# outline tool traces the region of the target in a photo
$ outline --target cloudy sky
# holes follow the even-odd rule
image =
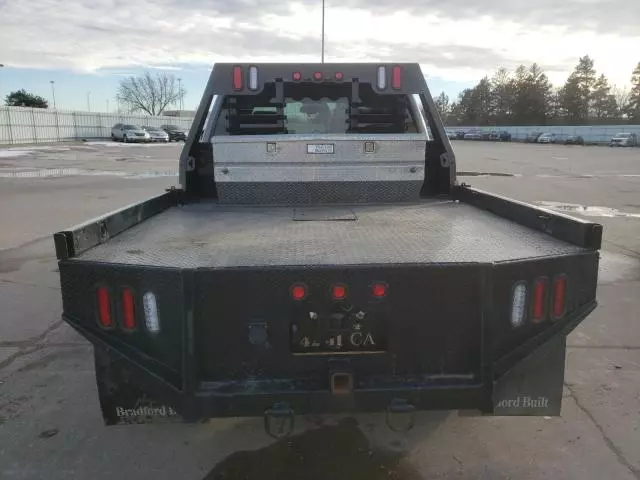
[[[58,108],[86,109],[88,101],[93,110],[115,109],[114,94],[120,78],[150,68],[171,71],[181,78],[188,92],[184,107],[195,108],[211,66],[215,61],[320,61],[321,0],[283,1],[279,0],[0,0],[0,65],[0,95],[22,87],[51,99],[51,79],[54,83]],[[385,0],[326,0],[326,61],[419,61],[434,94],[444,91],[452,96],[502,65],[511,69],[521,63],[539,62],[555,84],[562,84],[580,56],[588,53],[595,61],[597,71],[607,74],[612,84],[627,86],[633,69],[640,59],[640,0],[406,0],[396,3]]]

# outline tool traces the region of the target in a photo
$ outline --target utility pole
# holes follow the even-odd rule
[[[179,90],[178,94],[179,96],[179,110],[182,111],[182,91],[181,82],[181,78],[177,78],[179,86]]]
[[[90,97],[91,92],[89,90],[87,93],[87,102],[88,112],[91,112]]]
[[[324,63],[325,40],[325,0],[322,0],[322,25],[321,46],[321,63]]]
[[[55,89],[54,87],[55,81],[51,80],[50,82],[52,91],[52,95],[53,103],[54,110],[57,110],[56,104],[55,93]]]

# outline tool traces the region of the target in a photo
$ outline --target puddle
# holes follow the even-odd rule
[[[549,209],[565,213],[573,213],[589,217],[606,217],[611,218],[615,217],[636,218],[640,218],[640,213],[633,213],[623,212],[614,208],[598,206],[588,206],[577,204],[547,201],[539,201],[538,204]]]
[[[521,177],[521,174],[515,174],[499,172],[486,172],[464,171],[458,171],[456,175],[461,176],[486,177]]]
[[[632,281],[640,278],[640,260],[634,257],[606,251],[601,251],[600,256],[598,282],[600,284],[612,283],[622,281]]]
[[[0,171],[0,178],[26,179],[33,178],[55,178],[77,176],[114,176],[129,179],[142,179],[164,177],[173,177],[178,175],[178,170],[136,172],[112,171],[88,170],[73,168],[63,168],[59,169],[45,169],[25,171],[18,171],[4,172]]]

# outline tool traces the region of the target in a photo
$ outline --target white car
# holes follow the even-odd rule
[[[136,125],[126,124],[117,124],[112,127],[111,134],[112,141],[133,142],[150,142],[151,138],[148,132],[141,127]]]
[[[162,142],[169,143],[169,134],[162,129],[158,127],[148,126],[141,127],[148,133],[152,142]]]
[[[551,143],[555,143],[557,135],[553,133],[544,133],[538,137],[537,142],[540,143],[545,143],[549,144]]]
[[[610,141],[609,146],[614,147],[612,146],[627,147],[633,147],[638,145],[637,135],[634,133],[617,133]]]

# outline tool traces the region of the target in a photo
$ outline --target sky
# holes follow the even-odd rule
[[[174,74],[185,88],[184,109],[196,109],[212,66],[216,61],[319,62],[321,51],[321,0],[135,0],[0,0],[0,77],[0,98],[20,87],[51,100],[54,86],[57,109],[116,111],[116,89],[122,78],[149,70]],[[555,85],[562,85],[581,55],[591,55],[598,73],[605,73],[613,86],[628,87],[634,66],[640,61],[640,0],[405,0],[399,4],[385,0],[326,0],[325,31],[325,62],[399,61],[419,62],[434,96],[443,91],[452,98],[501,66],[512,70],[519,64],[539,63]]]

